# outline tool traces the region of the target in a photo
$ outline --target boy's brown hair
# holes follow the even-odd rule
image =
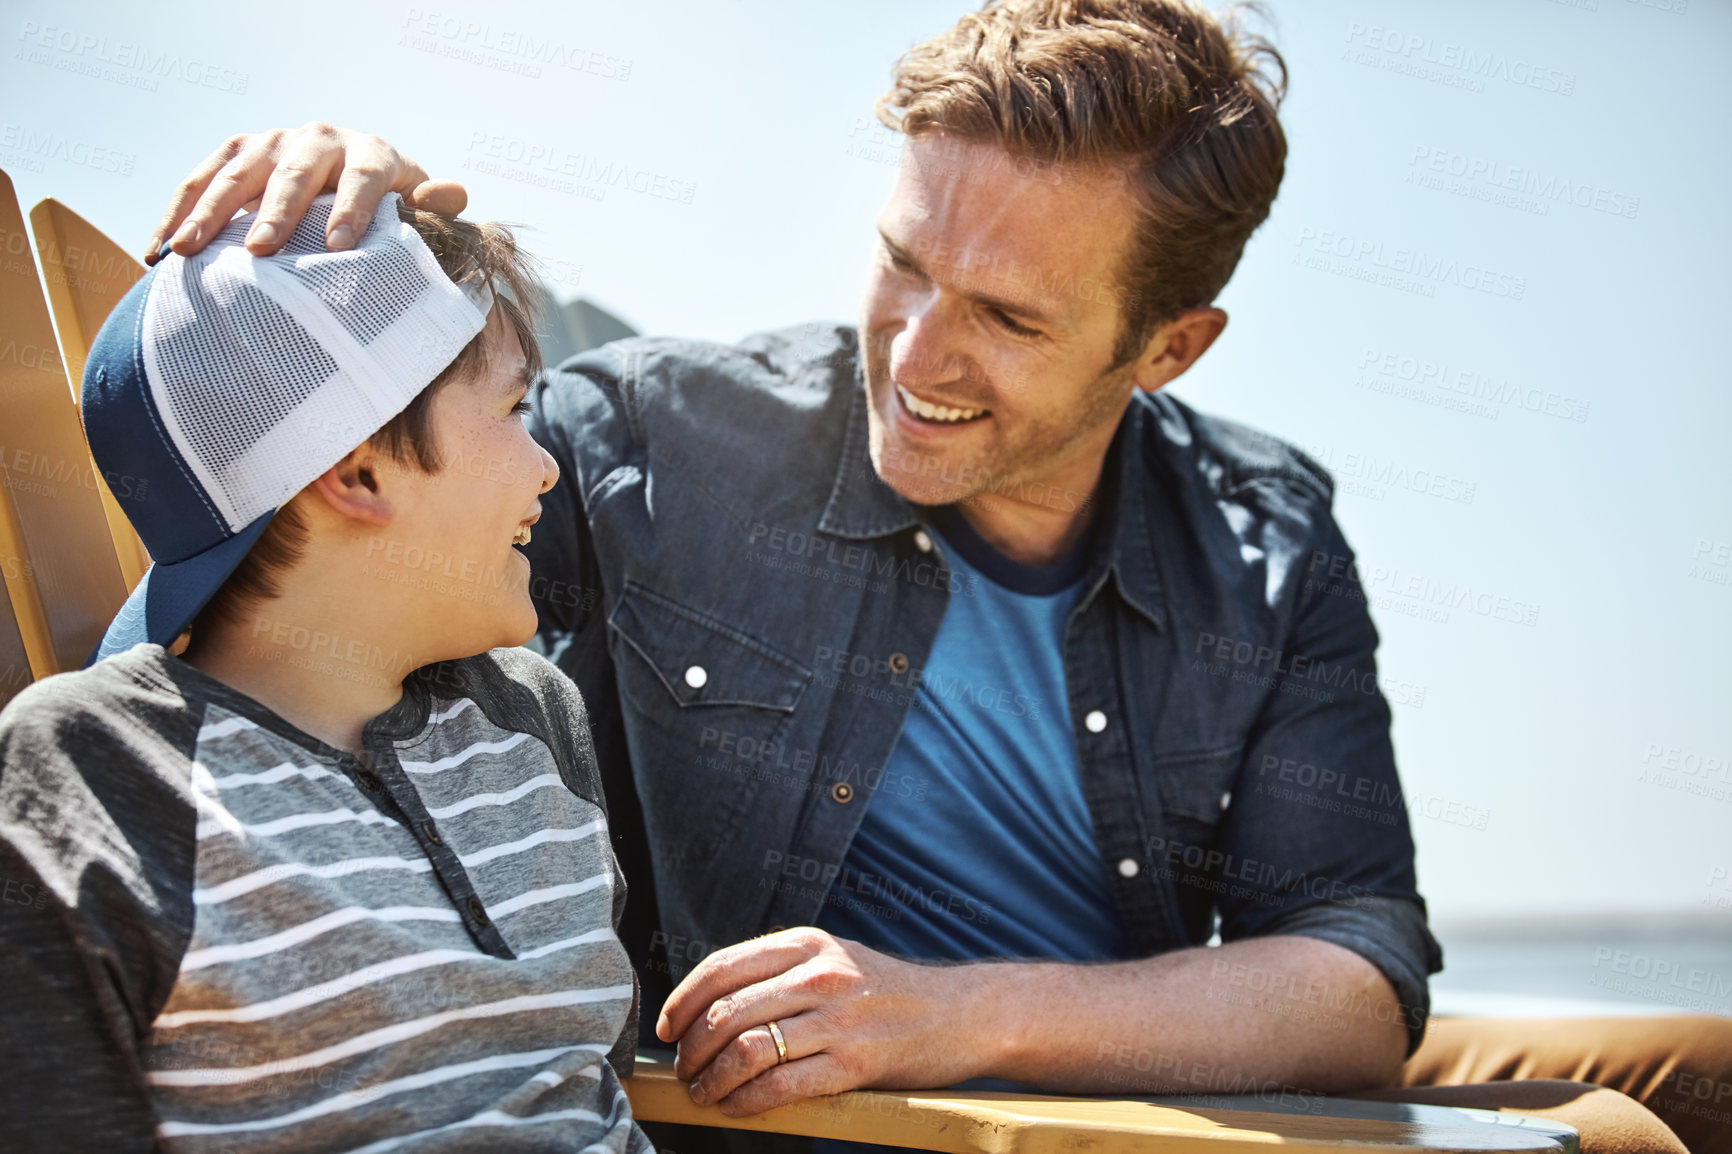
[[[471,222],[415,209],[399,202],[398,217],[415,228],[448,277],[458,285],[478,276],[487,279],[496,290],[493,300],[521,344],[529,373],[540,372],[541,358],[535,332],[536,310],[541,291],[528,256],[519,249],[510,230],[500,224]],[[277,579],[302,559],[308,540],[308,527],[291,500],[284,503],[238,567],[189,625],[192,631],[219,619],[238,626],[258,603],[281,595]],[[429,413],[434,393],[451,382],[474,375],[483,363],[486,335],[483,330],[400,412],[364,442],[396,460],[433,475],[443,467]]]
[[[892,88],[876,104],[881,121],[913,138],[938,131],[971,142],[995,143],[1010,154],[1063,166],[1119,168],[1140,207],[1133,246],[1121,272],[1126,314],[1114,352],[1115,367],[1127,363],[1143,350],[1158,325],[1189,308],[1210,304],[1227,282],[1251,233],[1265,219],[1282,179],[1287,145],[1276,115],[1286,87],[1285,63],[1268,42],[1245,31],[1242,22],[1249,5],[1234,6],[1220,19],[1188,0],[990,0],[980,12],[964,16],[951,30],[906,52],[895,69]]]

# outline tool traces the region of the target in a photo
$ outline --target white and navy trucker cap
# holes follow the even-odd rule
[[[461,287],[451,281],[413,227],[398,218],[398,196],[388,193],[355,249],[327,253],[324,234],[334,197],[319,195],[280,253],[256,258],[242,247],[251,217],[235,219],[201,252],[187,259],[168,253],[120,301],[94,340],[82,381],[82,420],[95,462],[104,476],[128,476],[143,495],[126,503],[128,516],[154,561],[117,615],[86,665],[144,642],[172,643],[232,573],[281,506],[405,408],[481,331],[492,303],[491,288],[479,273]]]

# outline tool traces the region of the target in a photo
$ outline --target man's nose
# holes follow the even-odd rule
[[[947,383],[961,377],[968,362],[960,339],[959,320],[940,294],[935,293],[925,299],[922,308],[910,315],[901,330],[892,339],[890,365],[892,378],[898,383],[911,388]]]

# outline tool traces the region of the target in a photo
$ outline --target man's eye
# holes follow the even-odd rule
[[[892,265],[897,271],[907,274],[914,274],[916,271],[914,265],[899,254],[891,252],[889,258]]]
[[[1023,325],[1016,321],[1001,310],[991,308],[990,313],[1001,327],[1018,336],[1030,337],[1040,335],[1040,330]]]

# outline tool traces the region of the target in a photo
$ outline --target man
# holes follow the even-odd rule
[[[1067,1092],[1351,1091],[1393,1083],[1425,1031],[1427,976],[1442,964],[1418,895],[1371,626],[1323,471],[1293,448],[1160,395],[1224,330],[1214,300],[1277,192],[1284,164],[1279,56],[1180,0],[995,3],[903,58],[879,115],[909,137],[857,328],[810,326],[721,347],[671,340],[623,342],[571,360],[535,390],[532,428],[571,482],[551,495],[534,547],[543,642],[588,698],[617,804],[634,788],[650,857],[631,877],[652,871],[660,919],[638,928],[680,983],[656,1022],[696,1100],[738,1115],[853,1086],[938,1086],[985,1075]],[[318,188],[339,190],[329,243],[339,248],[386,187],[433,205],[462,197],[377,139],[316,126],[231,140],[187,179],[157,233],[187,252],[244,203],[259,202],[253,249],[266,252]]]

